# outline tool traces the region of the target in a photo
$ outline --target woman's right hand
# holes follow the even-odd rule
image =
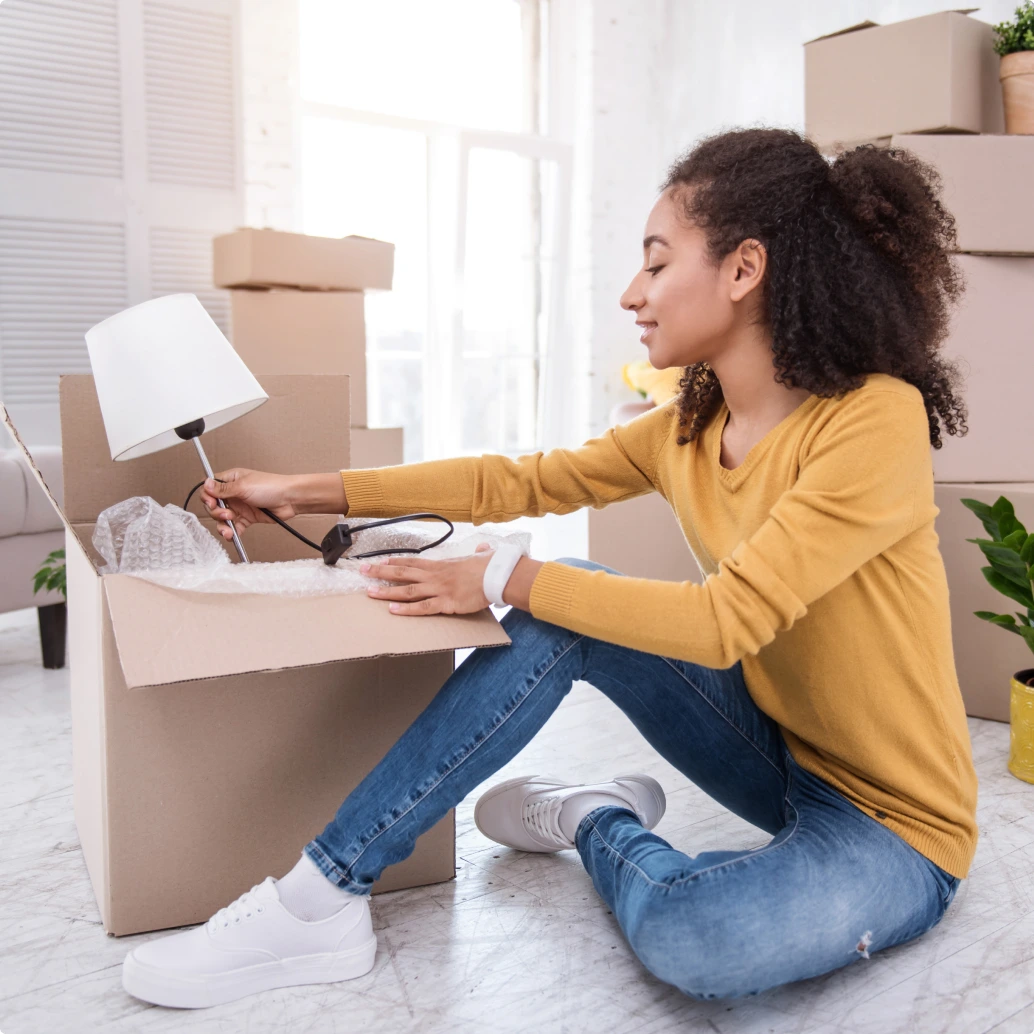
[[[215,474],[217,480],[207,479],[200,490],[200,498],[212,517],[218,521],[217,530],[226,540],[232,540],[232,531],[225,521],[232,520],[239,532],[254,523],[275,523],[259,509],[263,506],[285,521],[299,513],[295,499],[296,477],[241,468],[232,468]],[[227,504],[225,508],[219,506],[219,497]]]

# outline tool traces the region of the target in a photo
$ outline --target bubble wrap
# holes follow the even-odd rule
[[[366,560],[350,560],[348,556],[387,548],[396,553],[367,559],[371,563],[385,562],[393,555],[440,559],[472,555],[480,542],[495,547],[502,543],[516,544],[526,556],[530,553],[531,535],[525,532],[497,534],[480,530],[453,533],[445,542],[416,554],[399,554],[401,549],[418,547],[439,539],[448,527],[442,522],[408,521],[354,533],[352,548],[333,566],[327,566],[314,550],[312,559],[270,562],[233,563],[215,535],[207,530],[196,516],[171,503],[162,507],[151,497],[133,497],[109,507],[98,516],[92,543],[106,562],[99,573],[128,573],[165,586],[203,592],[273,594],[293,597],[358,592],[371,585],[389,585],[388,581],[360,574],[358,566]],[[377,518],[356,518],[348,524],[364,524]]]

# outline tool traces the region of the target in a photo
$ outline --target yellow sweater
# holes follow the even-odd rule
[[[719,463],[720,437],[729,411],[724,403],[694,443],[678,447],[674,399],[573,449],[560,448],[514,458],[490,454],[341,472],[352,516],[394,516],[424,510],[475,524],[602,506],[657,490],[670,503],[706,580],[702,584],[636,578],[546,561],[531,586],[532,615],[576,632],[644,651],[723,669],[741,660],[746,684],[758,707],[778,724],[794,759],[951,874],[965,878],[975,852],[977,779],[952,650],[947,580],[934,526],[936,513],[927,416],[919,390],[899,378],[873,373],[864,386],[838,400],[812,395],[753,447],[739,467],[729,471]]]

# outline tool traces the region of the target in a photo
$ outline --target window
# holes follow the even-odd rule
[[[565,266],[570,184],[570,146],[548,138],[545,48],[548,44],[548,0],[320,0],[302,0],[300,35],[301,145],[301,230],[333,236],[354,233],[389,240],[397,246],[393,291],[366,293],[369,424],[405,427],[405,462],[486,451],[517,455],[540,449]]]

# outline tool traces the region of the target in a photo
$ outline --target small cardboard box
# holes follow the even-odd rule
[[[403,427],[389,428],[370,428],[353,426],[350,431],[351,437],[351,467],[356,468],[369,468],[398,465],[404,463],[404,431]]]
[[[1009,722],[1010,680],[1014,673],[1034,666],[1034,656],[1022,637],[975,616],[974,611],[982,610],[1014,615],[1022,606],[990,587],[981,570],[989,563],[977,544],[965,540],[989,537],[978,517],[959,501],[964,498],[973,498],[991,505],[1003,494],[1013,503],[1017,517],[1029,531],[1034,531],[1034,487],[1033,483],[935,484],[935,501],[939,511],[935,524],[948,582],[954,655],[959,684],[968,715],[1005,722]]]
[[[130,461],[111,462],[92,375],[65,375],[59,379],[65,504],[59,508],[2,406],[0,413],[65,525],[73,748],[73,801],[82,848],[106,931],[118,935],[198,923],[268,875],[280,876],[296,863],[299,853],[436,694],[454,669],[454,649],[507,644],[510,640],[489,609],[473,615],[400,618],[364,593],[304,598],[173,590],[127,574],[100,574],[91,535],[100,511],[135,494],[181,505],[203,473],[190,442]],[[240,465],[280,473],[324,472],[349,466],[348,388],[346,376],[269,376],[259,378],[270,399],[249,413],[203,435],[214,471]],[[383,891],[448,880],[454,876],[454,815],[450,813],[420,838],[411,857],[389,868],[374,889]],[[241,534],[251,560],[268,561],[313,556],[309,548],[275,524],[256,524]],[[316,542],[337,517],[309,514],[291,523]]]
[[[395,244],[375,239],[353,235],[340,238],[330,238],[258,228],[241,228],[233,232],[215,237],[213,241],[213,278],[216,287],[288,287],[313,290],[343,290],[392,289]]]
[[[351,421],[364,427],[367,422],[366,346],[364,312],[364,294],[360,291],[307,291],[288,289],[231,289],[231,339],[233,346],[253,374],[259,377],[265,374],[349,374]]]
[[[588,557],[592,560],[634,577],[702,583],[703,577],[670,504],[660,493],[652,492],[647,494],[588,511]]]
[[[1002,133],[1005,126],[998,74],[999,60],[992,47],[992,26],[968,16],[969,10],[941,12],[881,26],[869,20],[805,43],[805,132],[819,147],[830,151],[836,143],[851,145],[903,133],[941,132]]]
[[[1031,335],[1031,301],[1034,297],[1034,257],[979,256],[966,254],[955,257],[968,285],[952,320],[950,333],[941,350],[946,359],[958,360],[964,379],[961,393],[966,404],[968,433],[960,437],[942,433],[943,448],[932,450],[934,479],[940,482],[1034,482],[1034,451],[1030,447],[1032,412],[1031,386],[1034,382],[1034,342]]]
[[[943,202],[956,218],[959,252],[1017,255],[1034,255],[1034,206],[1030,202],[1034,173],[1034,135],[905,134],[892,137],[892,146],[909,150],[936,168],[943,178]]]

